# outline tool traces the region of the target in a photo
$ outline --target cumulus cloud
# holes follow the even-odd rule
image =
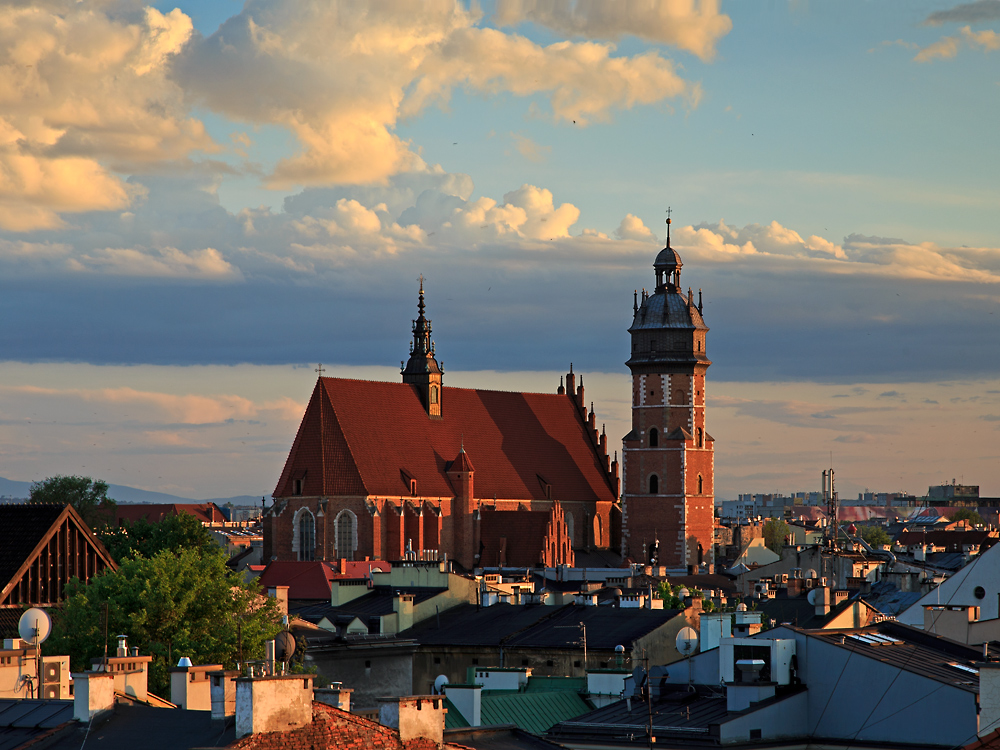
[[[214,248],[186,252],[170,247],[148,250],[133,248],[107,248],[93,252],[79,254],[67,260],[67,268],[72,271],[85,272],[98,272],[120,276],[230,280],[242,278],[240,271],[223,258],[222,254]]]
[[[645,226],[641,219],[630,213],[622,220],[615,232],[615,237],[622,240],[656,241],[657,239],[649,228]]]
[[[975,50],[987,52],[1000,50],[1000,34],[992,30],[973,31],[969,25],[959,29],[959,34],[952,36],[946,36],[919,51],[913,59],[918,62],[927,62],[937,59],[950,59],[956,56],[963,45]]]
[[[668,44],[692,53],[704,60],[714,58],[716,43],[732,29],[731,18],[720,12],[718,0],[627,0],[617,3],[609,3],[603,0],[499,0],[493,19],[502,26],[530,21],[545,26],[560,33],[602,39],[616,39],[628,35],[654,42]]]
[[[923,22],[928,25],[938,25],[955,22],[968,24],[992,20],[1000,18],[1000,0],[975,0],[974,2],[964,3],[949,9],[932,13]]]
[[[774,221],[767,225],[750,224],[740,228],[730,226],[721,221],[676,229],[674,245],[698,260],[716,263],[751,263],[773,268],[808,268],[814,273],[859,274],[903,278],[1000,284],[1000,248],[945,248],[929,242],[914,244],[899,239],[850,235],[839,245],[815,235],[804,238],[795,231]]]
[[[215,149],[201,122],[187,115],[181,89],[168,79],[168,64],[192,35],[192,21],[178,9],[164,14],[151,7],[138,16],[130,11],[115,15],[115,7],[56,0],[42,5],[6,5],[0,9],[0,228],[21,232],[62,226],[61,213],[125,209],[142,190],[124,183],[116,172],[142,169],[153,163],[186,157],[193,151]]]
[[[397,173],[424,170],[426,165],[394,131],[400,119],[416,116],[431,104],[446,106],[454,87],[489,93],[507,91],[519,96],[548,96],[554,119],[583,123],[607,118],[612,110],[680,97],[696,105],[701,90],[679,76],[673,63],[656,52],[616,57],[612,44],[559,42],[544,47],[516,34],[478,27],[479,13],[447,0],[419,5],[294,2],[287,0],[252,0],[208,39],[194,39],[176,66],[176,76],[188,93],[216,111],[245,122],[276,124],[291,129],[301,145],[301,151],[280,161],[268,177],[270,186],[378,183]]]

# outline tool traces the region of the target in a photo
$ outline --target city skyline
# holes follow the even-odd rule
[[[922,492],[954,477],[1000,496],[995,447],[1000,436],[998,162],[993,125],[1000,114],[1000,6],[995,2],[816,2],[624,4],[614,16],[599,2],[406,5],[284,2],[79,3],[54,0],[40,7],[0,7],[0,62],[9,84],[0,88],[0,306],[0,476],[25,481],[67,472],[195,498],[271,492],[321,360],[329,375],[397,380],[416,309],[417,275],[427,276],[428,308],[447,386],[553,391],[572,361],[616,450],[628,427],[628,335],[633,289],[650,288],[667,206],[673,210],[672,242],[684,261],[683,284],[703,289],[708,337],[708,430],[716,439],[716,495],[817,489],[819,472],[833,461],[843,497],[872,490]]]

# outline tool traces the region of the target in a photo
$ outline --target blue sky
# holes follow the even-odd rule
[[[708,426],[716,438],[719,493],[809,489],[832,453],[846,491],[907,489],[913,493],[955,476],[1000,496],[997,302],[1000,298],[1000,148],[1000,2],[899,1],[622,3],[483,3],[313,3],[278,0],[159,3],[51,1],[35,7],[0,4],[0,103],[0,475],[25,480],[86,469],[109,481],[196,496],[264,493],[278,475],[318,360],[333,374],[395,377],[385,369],[404,356],[418,273],[425,274],[439,354],[457,384],[546,390],[570,362],[592,376],[611,435],[627,431],[627,397],[620,394],[633,288],[648,286],[668,204],[687,284],[704,289],[716,403]],[[30,420],[55,397],[61,446]],[[138,483],[119,475],[138,444],[151,473]],[[251,447],[234,426],[254,421]],[[137,403],[128,413],[93,406]]]

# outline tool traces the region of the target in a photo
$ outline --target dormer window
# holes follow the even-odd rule
[[[411,479],[409,484],[410,488],[410,495],[414,497],[417,496],[417,483],[415,479]]]
[[[294,479],[292,484],[293,484],[292,490],[294,496],[302,496],[302,479]]]
[[[438,386],[430,386],[429,399],[431,404],[438,404]]]

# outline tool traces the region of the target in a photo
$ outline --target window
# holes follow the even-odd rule
[[[302,495],[302,479],[294,479],[293,482],[293,495],[300,496]]]
[[[521,662],[522,666],[528,666],[529,664],[529,660],[527,659],[522,659]]]
[[[438,404],[438,390],[437,386],[430,386],[430,404]]]
[[[658,447],[658,431],[655,427],[651,427],[649,431],[648,436],[648,441],[649,447]]]
[[[975,598],[980,600],[985,598],[986,593],[984,588],[981,586],[977,586],[974,590],[974,594]]]
[[[703,478],[701,474],[699,474],[697,480],[697,490],[698,494],[703,494]]]
[[[657,344],[656,339],[651,339],[650,342],[650,351],[655,352],[657,347]]]
[[[410,479],[410,494],[415,497],[417,494],[417,484],[415,479]]]
[[[299,517],[298,530],[298,559],[301,561],[310,561],[314,560],[315,546],[315,522],[312,513],[305,508]]]
[[[696,445],[700,448],[704,447],[703,432],[702,428],[696,428]]]
[[[658,476],[654,474],[649,477],[649,494],[658,494]]]
[[[355,515],[350,511],[345,509],[338,514],[335,520],[335,531],[336,549],[338,557],[348,560],[353,560],[357,545],[357,528]]]

